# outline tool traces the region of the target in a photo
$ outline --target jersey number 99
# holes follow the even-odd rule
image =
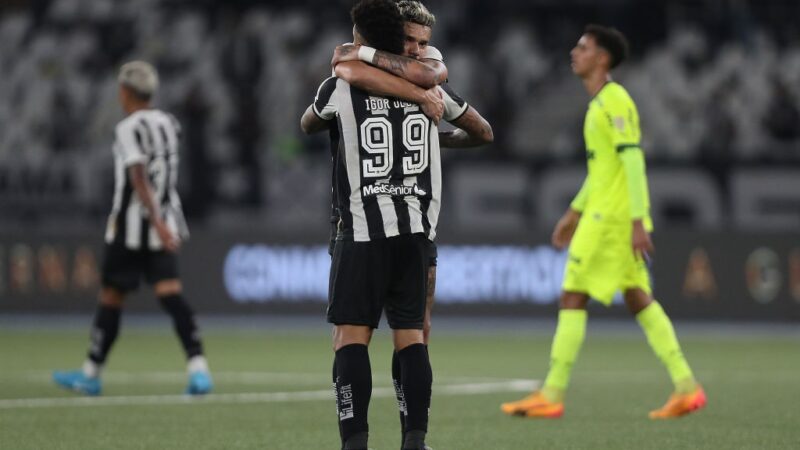
[[[371,156],[362,160],[362,171],[365,178],[385,177],[391,172],[394,165],[394,143],[391,123],[386,117],[371,117],[362,122],[360,129],[361,146]],[[429,164],[430,143],[428,138],[430,126],[429,120],[422,114],[411,114],[405,117],[402,126],[402,141],[404,149],[402,159],[403,175],[414,175],[424,172]]]

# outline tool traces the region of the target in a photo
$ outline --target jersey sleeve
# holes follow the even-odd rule
[[[443,62],[443,55],[436,47],[428,45],[426,49],[425,55],[421,59],[429,59],[438,61]]]
[[[645,175],[645,164],[643,154],[641,150],[637,149],[623,152],[620,157],[626,176],[630,208],[630,216],[632,220],[642,219],[646,217],[648,213],[647,202],[647,191]]]
[[[444,102],[444,110],[443,119],[449,122],[453,122],[462,116],[467,110],[469,106],[466,101],[461,98],[449,85],[447,82],[439,86]]]
[[[143,146],[143,137],[142,132],[135,123],[129,121],[125,121],[117,125],[115,132],[115,136],[118,146],[120,156],[124,166],[127,167],[137,164],[144,164],[147,160],[147,156],[144,151]]]
[[[640,146],[641,131],[640,131],[638,114],[635,104],[628,94],[624,92],[611,99],[606,108],[606,113],[610,118],[612,144],[623,167],[626,176],[630,209],[630,219],[643,219],[647,214],[648,205],[644,155]]]
[[[320,118],[324,120],[331,120],[335,118],[337,110],[334,100],[334,92],[336,88],[338,78],[334,77],[330,77],[323,82],[318,89],[312,108],[315,114]]]
[[[603,106],[604,111],[609,120],[610,134],[612,143],[618,154],[628,149],[639,149],[641,134],[638,114],[634,101],[625,93],[607,99]]]

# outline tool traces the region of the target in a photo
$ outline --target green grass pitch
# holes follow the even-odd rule
[[[452,330],[435,332],[430,349],[435,379],[428,444],[437,450],[502,449],[800,449],[800,340],[795,332],[716,336],[711,332],[680,333],[684,350],[710,397],[707,409],[678,421],[654,422],[647,419],[647,411],[663,404],[670,390],[668,376],[635,328],[621,333],[593,332],[591,322],[585,346],[575,369],[564,418],[544,421],[506,417],[499,412],[499,403],[524,396],[509,381],[545,376],[552,324],[545,331],[530,332]],[[207,351],[216,379],[215,396],[187,403],[180,394],[184,387],[184,368],[178,343],[166,326],[124,327],[105,374],[103,403],[78,403],[80,397],[58,389],[48,380],[52,369],[76,368],[81,363],[89,332],[81,327],[56,329],[13,327],[0,332],[0,449],[309,449],[339,449],[330,382],[331,352],[327,327],[266,331],[212,327],[205,335]],[[389,392],[390,341],[386,329],[378,330],[371,349],[376,394],[370,409],[370,447],[376,450],[399,448],[399,424],[395,402]]]

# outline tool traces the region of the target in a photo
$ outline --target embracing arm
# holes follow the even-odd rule
[[[458,148],[479,146],[493,142],[493,133],[491,125],[473,108],[469,106],[466,112],[459,118],[451,122],[455,126],[459,129],[439,133],[439,140],[442,147]]]
[[[394,97],[410,102],[419,104],[425,114],[437,123],[444,110],[444,104],[434,90],[426,90],[403,79],[359,61],[350,61],[337,64],[335,68],[335,75],[352,85],[376,95]]]
[[[447,80],[447,70],[445,65],[441,62],[436,61],[436,64],[432,64],[431,61],[425,62],[410,58],[389,53],[382,51],[377,51],[373,57],[371,64],[381,69],[408,80],[417,85],[426,88],[430,88],[438,85]]]
[[[310,105],[306,110],[301,118],[301,123],[300,123],[302,131],[307,134],[312,134],[327,129],[329,125],[329,122],[319,117],[313,110],[313,105]]]
[[[438,85],[446,81],[448,75],[446,66],[440,61],[428,59],[422,61],[374,49],[364,46],[349,45],[338,46],[335,50],[331,64],[335,68],[342,62],[359,60],[395,75],[423,88],[428,89]]]

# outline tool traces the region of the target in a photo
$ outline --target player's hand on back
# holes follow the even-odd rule
[[[169,252],[175,252],[179,249],[180,245],[180,239],[172,233],[163,221],[159,221],[153,224],[158,235],[162,242],[165,250]]]
[[[577,227],[581,214],[573,209],[569,208],[557,223],[552,235],[551,240],[553,246],[559,249],[562,249],[568,246]]]
[[[359,61],[358,53],[360,45],[350,44],[344,44],[336,47],[334,51],[333,57],[331,63],[331,67],[335,67],[338,63],[350,61]]]
[[[641,220],[633,220],[632,247],[637,258],[643,258],[647,260],[649,259],[649,254],[653,253],[655,249],[651,239],[650,235],[646,230]]]
[[[437,86],[436,87],[426,90],[425,95],[425,101],[420,105],[424,114],[438,125],[439,122],[444,112],[444,101],[441,93],[441,89]]]

